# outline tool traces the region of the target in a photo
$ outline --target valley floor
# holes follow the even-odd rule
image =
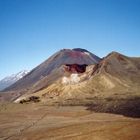
[[[56,107],[48,106],[41,104],[0,104],[0,140],[140,140],[140,118],[131,118],[118,115],[103,113],[95,113],[86,109],[86,107],[78,106]]]

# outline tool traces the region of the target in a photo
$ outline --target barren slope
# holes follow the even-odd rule
[[[23,105],[11,104],[2,104],[0,107],[0,140],[24,140],[22,139],[30,140],[86,140],[135,140],[139,140],[140,136],[140,119],[134,119],[125,117],[118,115],[109,114],[101,113],[96,113],[89,111],[84,107],[48,107],[42,104],[27,104]]]

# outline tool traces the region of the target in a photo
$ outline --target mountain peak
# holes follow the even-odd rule
[[[84,52],[90,52],[88,50],[80,48],[75,48],[71,50],[77,51]]]
[[[118,56],[119,55],[124,56],[124,55],[118,52],[114,51],[113,51],[106,56]]]
[[[53,55],[48,59],[44,62],[35,68],[25,77],[24,77],[7,89],[5,90],[12,90],[23,89],[28,88],[34,84],[38,81],[42,79],[42,77],[48,76],[50,74],[55,70],[59,68],[64,65],[75,65],[73,64],[82,65],[91,65],[99,63],[101,59],[99,57],[84,49],[78,48],[74,48],[76,49],[63,49],[59,51]]]

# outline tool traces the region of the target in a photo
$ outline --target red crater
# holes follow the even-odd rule
[[[84,65],[72,64],[66,64],[64,68],[66,69],[64,70],[72,73],[84,73],[86,71],[86,67],[89,65],[83,64]]]

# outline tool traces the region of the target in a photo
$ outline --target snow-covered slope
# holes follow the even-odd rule
[[[2,90],[8,87],[13,84],[20,79],[26,75],[29,71],[25,70],[21,71],[16,74],[12,74],[11,76],[8,76],[4,78],[1,80],[0,81],[0,90]]]

